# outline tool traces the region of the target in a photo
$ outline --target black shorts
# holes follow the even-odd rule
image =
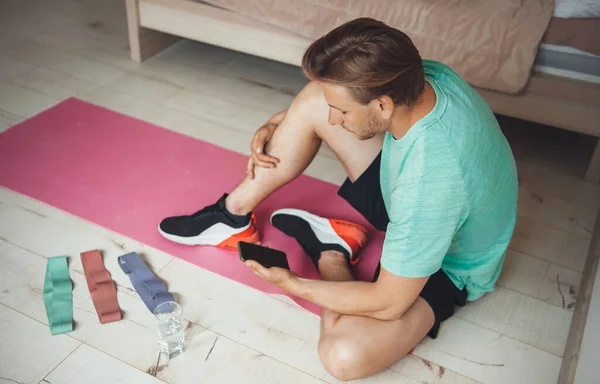
[[[380,174],[381,152],[363,174],[353,183],[347,179],[337,193],[360,213],[378,230],[385,231],[389,222],[389,218],[385,206],[380,186]],[[435,316],[435,322],[428,335],[435,340],[441,323],[452,316],[454,312],[455,305],[463,307],[466,303],[467,295],[466,288],[460,291],[441,268],[429,278],[420,295],[431,307]],[[373,278],[375,282],[379,275],[381,264],[379,264]]]

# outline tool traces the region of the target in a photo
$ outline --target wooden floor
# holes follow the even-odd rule
[[[320,319],[280,298],[267,295],[216,275],[125,237],[9,191],[0,190],[0,383],[174,383],[336,383],[320,364],[316,350]],[[142,65],[129,61],[123,0],[5,0],[0,3],[0,131],[73,96],[248,155],[251,135],[270,115],[285,108],[306,81],[297,68],[185,40]],[[581,181],[594,142],[583,136],[499,117],[518,160],[520,183],[519,215],[516,230],[496,291],[465,307],[443,325],[438,340],[425,340],[410,356],[363,383],[556,383],[596,215],[600,206],[600,187]],[[158,356],[153,318],[118,267],[115,258],[129,251],[141,252],[183,305],[186,321],[187,353],[168,362]],[[73,282],[75,331],[59,336],[50,336],[42,296],[46,257],[68,254]],[[103,251],[106,265],[118,285],[118,300],[126,315],[123,321],[102,325],[98,322],[78,257],[80,251],[97,248]],[[306,174],[338,184],[344,180],[343,169],[330,151],[324,147]]]

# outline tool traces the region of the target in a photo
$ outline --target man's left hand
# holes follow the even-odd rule
[[[285,288],[290,282],[298,276],[297,274],[289,270],[283,268],[275,267],[267,268],[255,261],[249,260],[246,261],[246,265],[251,268],[256,275],[262,279],[277,286],[281,288]]]

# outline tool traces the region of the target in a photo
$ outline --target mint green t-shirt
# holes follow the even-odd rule
[[[405,136],[397,140],[389,133],[386,134],[382,152],[380,176],[383,197],[390,220],[386,233],[381,261],[382,267],[393,274],[408,277],[430,276],[441,268],[460,290],[466,286],[469,300],[474,300],[491,291],[501,271],[506,250],[514,230],[517,207],[518,184],[516,166],[512,152],[491,110],[481,97],[449,67],[437,62],[424,60],[426,80],[436,92],[436,104],[432,111],[411,127]]]

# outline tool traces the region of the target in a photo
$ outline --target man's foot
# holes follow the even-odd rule
[[[341,220],[324,218],[302,210],[294,209],[282,209],[273,213],[271,217],[272,225],[291,237],[295,238],[309,256],[318,270],[318,262],[322,252],[333,250],[342,253],[351,265],[355,265],[359,261],[358,252],[367,244],[367,230],[358,224]]]
[[[237,246],[240,241],[255,243],[259,242],[260,238],[256,223],[255,216],[251,213],[241,216],[230,213],[225,207],[225,200],[228,194],[224,194],[215,204],[208,206],[189,216],[178,216],[166,218],[159,223],[158,230],[163,237],[174,242],[187,245],[210,245],[232,250],[237,250]]]

